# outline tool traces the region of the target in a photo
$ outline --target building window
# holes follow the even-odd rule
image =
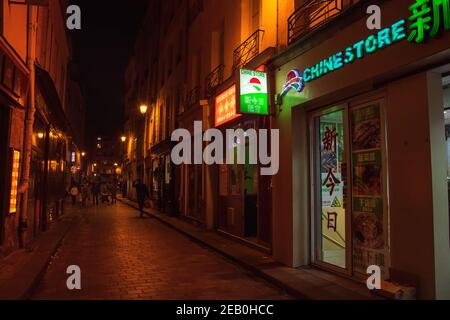
[[[261,0],[251,0],[251,14],[252,32],[254,32],[260,28],[260,18],[261,4]]]

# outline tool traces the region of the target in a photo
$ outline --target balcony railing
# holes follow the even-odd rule
[[[256,56],[260,53],[260,43],[262,38],[264,34],[263,30],[258,29],[238,47],[234,50],[233,61],[233,72],[238,69],[244,66],[252,60]]]
[[[288,18],[288,42],[289,44],[302,37],[310,31],[318,27],[330,19],[342,12],[343,8],[343,0],[305,0],[303,4]],[[354,1],[348,1],[348,5],[351,5]]]
[[[185,103],[185,110],[187,110],[200,101],[200,86],[197,86],[191,90],[186,94]]]
[[[205,94],[207,98],[210,98],[215,92],[216,87],[220,85],[223,82],[224,78],[224,67],[226,67],[222,64],[217,67],[206,77],[205,82]]]

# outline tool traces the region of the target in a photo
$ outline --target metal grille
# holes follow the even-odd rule
[[[308,32],[318,27],[331,18],[341,13],[343,9],[343,0],[307,0],[288,18],[288,43],[290,44],[303,36]]]

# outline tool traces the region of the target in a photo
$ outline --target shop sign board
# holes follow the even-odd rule
[[[247,114],[264,115],[269,115],[268,96],[267,73],[258,71],[240,69],[240,90],[239,97],[240,95],[239,113]]]
[[[215,101],[215,128],[230,121],[235,119],[241,115],[236,113],[236,86],[235,84],[218,95],[216,96]]]
[[[417,0],[408,7],[410,14],[406,19],[402,19],[394,23],[389,27],[382,29],[375,34],[373,34],[322,60],[312,66],[309,66],[300,71],[296,69],[291,70],[288,75],[280,96],[286,95],[292,89],[296,89],[296,92],[300,93],[306,84],[328,74],[341,69],[357,60],[361,60],[368,56],[402,41],[406,41],[417,44],[425,43],[429,40],[437,37],[443,33],[450,30],[450,0]]]

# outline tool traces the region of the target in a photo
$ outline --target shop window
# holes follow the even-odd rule
[[[317,264],[332,268],[338,268],[349,274],[366,274],[367,266],[376,265],[381,268],[384,278],[388,278],[389,254],[389,226],[385,184],[387,173],[384,163],[385,158],[381,101],[358,106],[346,105],[339,107],[333,107],[312,115],[312,133],[311,137],[312,167],[311,178],[314,182],[315,188],[312,201],[314,228],[313,232],[314,238],[313,261]]]
[[[21,154],[20,151],[14,150],[12,150],[12,154],[11,175],[11,182],[10,201],[9,203],[10,207],[9,212],[10,214],[15,213],[17,212],[18,196],[18,188],[19,176],[20,158]]]

